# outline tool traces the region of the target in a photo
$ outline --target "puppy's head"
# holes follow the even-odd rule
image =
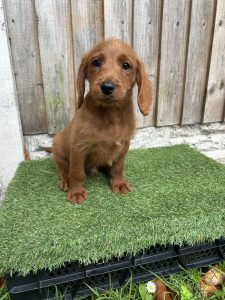
[[[83,57],[78,73],[77,83],[78,97],[78,109],[82,106],[84,100],[85,84],[85,79],[89,80],[90,86],[89,93],[94,100],[96,105],[105,106],[123,106],[130,97],[133,86],[137,81],[138,89],[138,105],[143,115],[147,115],[151,107],[152,98],[151,93],[151,85],[147,75],[143,64],[129,45],[119,40],[114,39],[110,39],[99,43],[89,52]]]

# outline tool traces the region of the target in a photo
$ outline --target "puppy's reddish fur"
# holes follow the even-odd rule
[[[53,152],[60,180],[60,185],[63,190],[68,192],[67,199],[73,203],[82,203],[87,197],[87,192],[84,185],[86,173],[96,174],[99,168],[106,171],[109,177],[109,181],[112,191],[116,193],[128,193],[130,190],[130,186],[123,178],[124,162],[129,146],[130,141],[135,129],[135,119],[132,100],[132,89],[136,81],[138,86],[138,105],[143,115],[148,115],[151,105],[151,86],[144,68],[144,66],[130,46],[119,40],[111,39],[99,43],[89,52],[83,58],[79,69],[77,81],[78,101],[78,109],[77,114],[64,130],[56,135],[53,142]],[[105,95],[100,88],[102,83],[109,80],[114,83],[115,89],[111,95]],[[84,99],[85,85],[85,80],[89,80],[90,88]],[[100,60],[100,66],[93,66],[93,60]],[[126,69],[122,67],[123,63],[129,63],[130,68]]]

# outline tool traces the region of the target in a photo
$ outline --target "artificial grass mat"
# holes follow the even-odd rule
[[[181,245],[185,243],[194,244],[207,240],[212,240],[225,236],[225,167],[185,145],[179,145],[170,147],[138,150],[129,151],[126,160],[125,177],[132,186],[132,192],[127,195],[116,195],[112,193],[104,176],[99,179],[95,178],[88,178],[86,184],[89,196],[86,202],[80,205],[73,205],[66,201],[66,194],[59,189],[59,180],[56,174],[55,164],[52,159],[22,162],[10,184],[0,211],[0,272],[18,272],[24,275],[33,269],[35,273],[38,269],[59,267],[67,261],[76,260],[86,264],[95,262],[101,259],[106,260],[114,256],[121,257],[124,253],[133,254],[147,247],[156,244],[177,243]]]

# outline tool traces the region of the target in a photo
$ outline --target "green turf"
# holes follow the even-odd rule
[[[88,178],[87,187],[89,194],[88,200],[83,205],[73,205],[65,201],[67,195],[59,189],[59,182],[56,172],[54,162],[50,159],[22,163],[9,187],[0,212],[0,272],[17,271],[23,274],[43,268],[50,268],[57,267],[70,260],[77,260],[86,264],[102,259],[108,259],[113,256],[120,256],[125,252],[133,254],[144,248],[157,243],[185,243],[194,244],[208,239],[212,240],[225,235],[225,167],[206,157],[187,146],[181,145],[172,147],[130,151],[126,160],[126,172],[125,176],[132,186],[132,192],[128,195],[116,195],[111,192],[105,177],[98,178]]]

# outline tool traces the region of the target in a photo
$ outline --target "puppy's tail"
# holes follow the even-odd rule
[[[53,148],[51,147],[46,147],[40,146],[42,149],[48,153],[52,153],[53,152]]]

